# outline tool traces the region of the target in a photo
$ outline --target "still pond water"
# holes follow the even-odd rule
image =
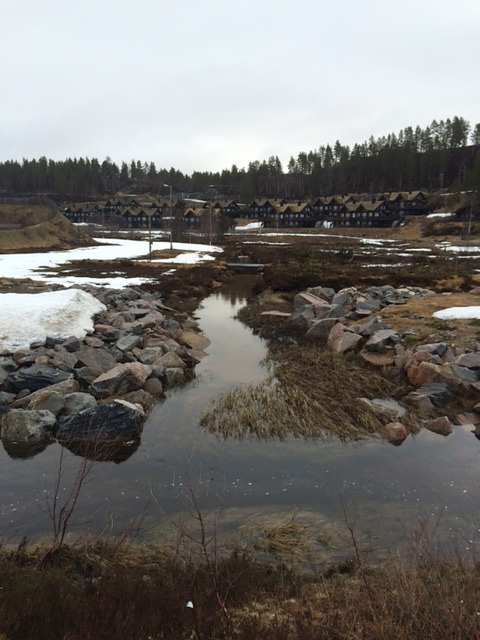
[[[147,539],[159,535],[165,519],[189,508],[188,494],[191,487],[198,496],[199,506],[208,513],[221,511],[220,526],[229,532],[253,526],[260,527],[286,520],[297,510],[299,521],[309,524],[314,534],[326,524],[341,528],[344,522],[343,505],[354,522],[357,532],[370,536],[378,550],[391,548],[422,519],[439,526],[447,536],[460,532],[464,549],[479,529],[480,442],[466,428],[458,427],[448,439],[424,430],[398,448],[379,441],[343,443],[336,439],[321,441],[292,438],[286,441],[224,440],[205,433],[199,423],[199,417],[217,395],[240,384],[261,381],[268,373],[261,363],[265,353],[265,344],[234,317],[245,301],[253,281],[250,276],[239,276],[233,283],[224,286],[202,302],[196,314],[203,332],[212,342],[206,358],[197,366],[195,379],[156,406],[145,425],[140,446],[123,463],[103,462],[95,464],[82,491],[75,521],[80,528],[97,530],[108,525],[118,532],[134,517],[146,513]],[[16,542],[24,535],[34,541],[48,534],[50,523],[45,512],[48,498],[52,494],[60,456],[60,445],[54,443],[35,456],[27,459],[12,459],[3,448],[0,452],[0,536],[6,541]],[[66,451],[60,496],[68,496],[80,459]]]

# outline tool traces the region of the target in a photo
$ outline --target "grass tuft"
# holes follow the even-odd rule
[[[241,439],[252,436],[262,440],[273,438],[284,440],[288,437],[321,438],[336,436],[347,439],[361,439],[381,433],[385,420],[357,402],[358,397],[376,398],[397,397],[401,390],[382,376],[372,371],[366,375],[364,368],[357,364],[354,357],[347,357],[320,347],[290,345],[277,347],[269,352],[274,375],[264,383],[257,385],[246,385],[225,393],[215,399],[212,405],[201,417],[201,425],[210,432],[225,438],[233,437]],[[415,433],[418,429],[416,423],[408,417],[402,419]]]

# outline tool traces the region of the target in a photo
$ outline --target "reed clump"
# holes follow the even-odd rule
[[[201,417],[201,425],[210,432],[225,438],[244,438],[253,436],[263,440],[274,438],[283,440],[290,436],[309,438],[325,438],[336,436],[347,439],[360,439],[380,434],[385,424],[385,419],[369,410],[357,402],[358,397],[375,398],[395,398],[402,394],[400,388],[373,371],[367,371],[352,357],[347,357],[317,346],[292,345],[275,347],[269,353],[268,358],[272,366],[272,375],[265,383],[238,387],[217,397],[210,408]],[[418,429],[415,420],[409,415],[401,419],[415,433]]]

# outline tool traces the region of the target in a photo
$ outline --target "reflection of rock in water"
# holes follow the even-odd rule
[[[31,458],[44,451],[48,445],[52,444],[53,440],[45,440],[29,443],[25,442],[2,440],[3,447],[8,455],[13,459],[24,459]]]
[[[60,440],[59,443],[75,455],[83,457],[93,461],[105,462],[108,461],[119,463],[126,461],[137,450],[140,443],[140,438],[129,440],[121,439],[99,442],[95,442],[80,440]]]

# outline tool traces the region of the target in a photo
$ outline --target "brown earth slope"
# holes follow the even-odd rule
[[[39,251],[47,251],[53,249],[66,249],[95,244],[91,237],[68,221],[62,214],[52,211],[46,206],[1,205],[0,204],[0,253],[13,253]]]

